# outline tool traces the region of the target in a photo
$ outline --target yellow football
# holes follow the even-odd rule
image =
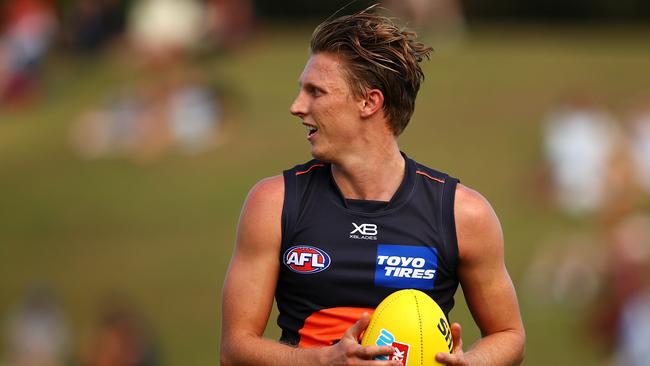
[[[390,356],[383,356],[377,359],[389,360],[400,360],[404,366],[442,365],[435,361],[435,355],[439,352],[451,352],[453,343],[449,325],[445,315],[437,303],[422,291],[411,289],[396,291],[384,299],[374,311],[369,324],[362,337],[362,346],[375,345],[384,346],[389,345],[395,348],[394,354]]]

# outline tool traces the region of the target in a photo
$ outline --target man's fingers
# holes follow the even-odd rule
[[[467,364],[465,360],[462,345],[461,327],[459,323],[453,323],[450,328],[452,336],[453,342],[453,348],[451,353],[437,353],[435,357],[436,361],[445,365],[452,366],[463,366]]]
[[[365,366],[402,366],[402,363],[399,361],[379,361],[376,360],[372,361],[366,361],[362,364]]]
[[[348,359],[357,360],[351,364],[382,366],[401,366],[401,362],[394,360],[374,360],[375,357],[382,356],[390,356],[395,352],[394,348],[390,346],[361,346],[359,343],[347,350],[346,355]],[[347,329],[343,337],[349,339],[345,342],[350,342],[349,338],[353,338],[355,342],[358,342],[361,336],[366,329],[370,321],[370,314],[364,312],[356,323],[351,327]]]
[[[394,354],[394,348],[390,346],[368,346],[366,347],[359,345],[350,349],[346,353],[346,357],[350,365],[387,366],[399,366],[403,365],[399,361],[393,360],[374,360],[375,357],[380,356],[388,356]]]
[[[454,366],[459,365],[463,365],[462,362],[461,358],[453,354],[445,353],[440,352],[442,353],[437,353],[435,358],[437,362],[438,362],[445,365]]]
[[[344,336],[348,336],[352,337],[357,341],[360,339],[361,335],[368,325],[370,320],[370,316],[368,313],[364,312],[356,323],[345,332]]]
[[[453,323],[451,326],[451,330],[453,342],[453,346],[452,353],[455,353],[462,352],[462,337],[461,335],[462,331],[461,326],[459,323]]]
[[[364,359],[372,359],[378,356],[388,356],[394,354],[394,348],[390,346],[370,346],[364,347],[362,346],[354,350],[350,356],[355,356]]]

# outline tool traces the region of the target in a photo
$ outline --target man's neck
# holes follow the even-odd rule
[[[404,177],[405,171],[405,160],[396,144],[383,151],[377,151],[351,157],[342,162],[332,164],[332,173],[335,181],[345,199],[356,199],[382,201],[389,201],[398,189]]]

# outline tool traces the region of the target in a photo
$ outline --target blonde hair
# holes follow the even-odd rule
[[[314,31],[310,45],[311,54],[324,53],[331,53],[341,58],[347,67],[345,71],[348,83],[354,96],[364,96],[367,89],[379,89],[384,95],[384,108],[391,129],[395,136],[401,134],[406,127],[414,111],[416,97],[424,77],[422,70],[419,64],[426,56],[428,60],[433,49],[416,40],[416,33],[398,28],[391,19],[385,16],[368,12],[373,6],[358,13],[341,17],[321,23]]]

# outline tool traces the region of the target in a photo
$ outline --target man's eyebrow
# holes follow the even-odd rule
[[[322,90],[324,90],[324,86],[317,85],[312,82],[308,81],[304,82],[299,80],[299,82],[298,82],[300,87],[309,87],[316,88]]]

